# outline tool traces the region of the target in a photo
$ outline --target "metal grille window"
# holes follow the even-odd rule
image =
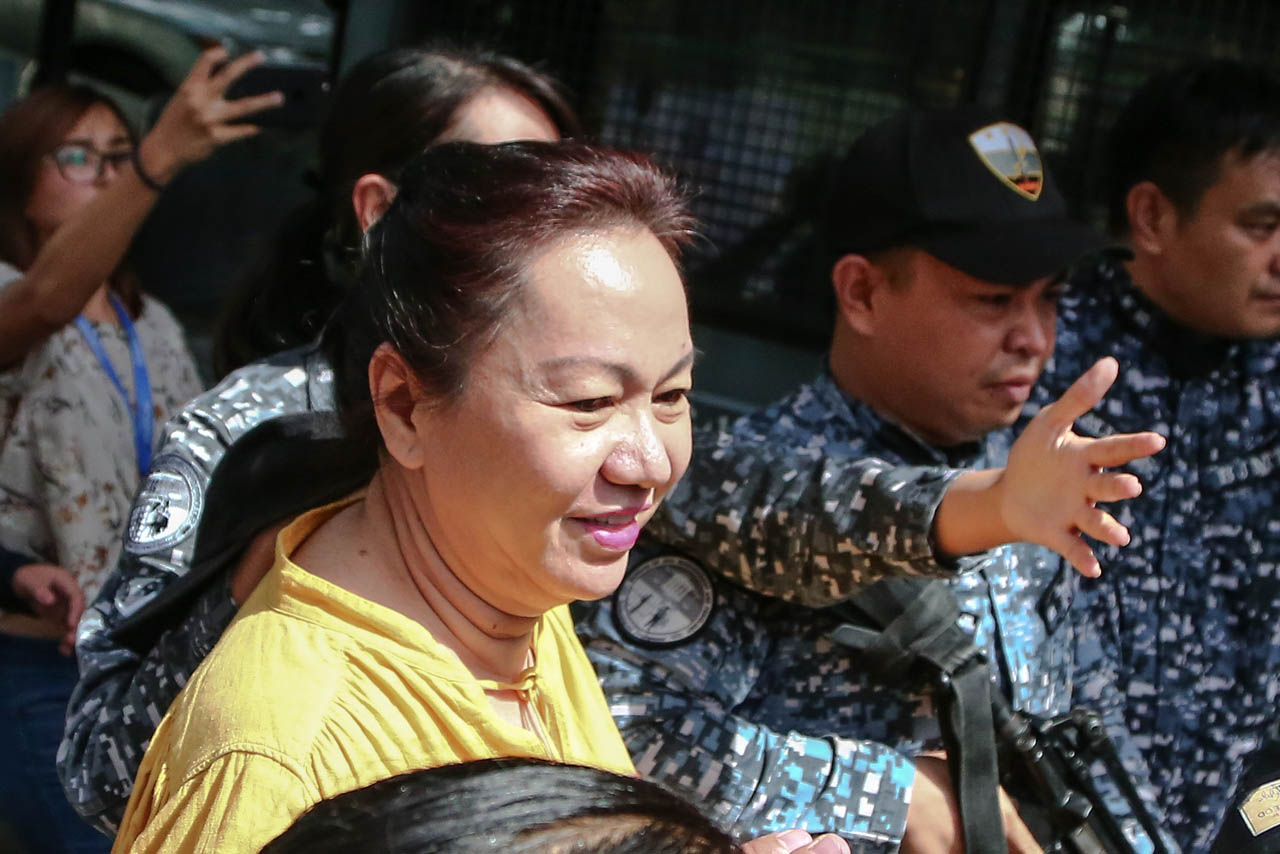
[[[1280,32],[1280,8],[1271,0],[1132,0],[1125,2],[1077,2],[1050,3],[1041,49],[1044,56],[1041,88],[1029,93],[1040,146],[1061,184],[1071,192],[1077,211],[1101,224],[1106,178],[1106,135],[1129,96],[1152,74],[1197,58],[1226,58],[1258,63],[1280,71],[1280,55],[1274,47]]]
[[[419,38],[434,36],[483,41],[532,61],[543,61],[573,88],[587,125],[601,142],[647,151],[680,174],[697,192],[694,207],[708,241],[694,252],[688,266],[695,320],[822,350],[830,333],[829,285],[824,271],[813,270],[809,219],[822,194],[821,166],[874,123],[912,104],[946,105],[972,97],[972,73],[984,49],[988,3],[956,3],[943,0],[779,3],[774,0],[706,0],[696,3],[661,0],[560,1],[544,3],[434,3],[415,14],[407,30]]]
[[[972,0],[798,0],[786,4],[771,0],[570,0],[453,2],[409,5],[405,41],[434,36],[484,41],[534,62],[543,61],[572,88],[589,127],[604,142],[648,151],[681,173],[699,193],[695,205],[709,242],[690,259],[690,285],[696,321],[819,350],[826,344],[831,318],[826,271],[815,268],[809,220],[823,189],[822,167],[869,125],[903,108],[979,101],[1003,109],[1035,133],[1046,160],[1078,213],[1099,221],[1107,129],[1124,102],[1149,74],[1194,57],[1234,57],[1280,67],[1274,44],[1280,29],[1280,11],[1271,0]]]

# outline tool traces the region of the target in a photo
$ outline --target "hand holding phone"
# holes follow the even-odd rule
[[[146,184],[158,190],[185,166],[203,159],[219,146],[257,133],[259,117],[282,103],[282,92],[271,90],[235,100],[228,98],[228,89],[250,71],[265,62],[265,56],[257,51],[228,62],[225,48],[215,47],[203,52],[167,104],[152,129],[142,141],[135,154],[135,166]]]
[[[329,71],[326,66],[315,64],[281,64],[268,61],[249,69],[229,86],[224,96],[227,101],[259,96],[273,92],[280,92],[284,99],[281,105],[252,116],[249,121],[261,127],[300,129],[318,125],[323,117],[330,89]]]

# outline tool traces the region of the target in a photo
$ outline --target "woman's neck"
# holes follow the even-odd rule
[[[467,587],[440,555],[421,521],[422,515],[402,471],[384,465],[373,478],[363,500],[331,520],[338,523],[324,548],[330,553],[316,562],[319,574],[357,594],[409,616],[426,627],[438,641],[455,652],[475,677],[513,683],[528,665],[536,618],[517,616],[500,611]],[[298,550],[298,563],[314,573],[306,553],[313,537]]]
[[[109,285],[103,283],[93,294],[85,304],[80,313],[90,321],[96,323],[103,323],[118,324],[119,320],[109,298]]]

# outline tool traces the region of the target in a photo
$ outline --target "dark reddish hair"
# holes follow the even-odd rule
[[[35,230],[24,214],[33,190],[41,159],[53,151],[91,107],[100,104],[111,110],[125,128],[135,145],[136,137],[126,117],[116,103],[100,92],[86,85],[57,83],[44,86],[9,107],[0,117],[0,260],[25,272],[32,264],[40,248]],[[121,296],[135,315],[141,310],[136,279],[123,269],[112,276],[111,285]]]
[[[373,426],[366,370],[373,352],[382,342],[390,342],[405,359],[434,400],[446,406],[464,389],[470,362],[493,341],[523,287],[526,264],[538,250],[565,236],[622,228],[649,230],[661,243],[678,267],[683,246],[693,237],[693,221],[676,181],[643,156],[570,141],[506,143],[498,146],[456,141],[436,146],[413,160],[401,173],[397,199],[370,232],[362,277],[336,316],[334,334],[326,336],[336,375],[339,404],[352,434],[369,438]]]

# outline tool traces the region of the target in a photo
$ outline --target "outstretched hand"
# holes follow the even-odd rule
[[[215,47],[203,52],[170,100],[151,131],[141,143],[138,156],[147,175],[158,182],[166,182],[183,167],[207,157],[219,146],[258,133],[258,126],[241,121],[254,113],[283,103],[283,93],[274,92],[227,101],[224,96],[229,86],[250,69],[265,61],[265,55],[260,52],[250,53],[228,62],[225,48]]]
[[[84,608],[83,594],[74,577],[67,569],[56,565],[36,563],[20,567],[13,576],[12,587],[15,594],[26,602],[38,617],[65,627],[67,631],[60,643],[60,652],[65,656],[69,656],[74,652],[75,632]]]
[[[1116,546],[1128,545],[1129,531],[1097,504],[1134,498],[1142,492],[1141,482],[1131,474],[1105,471],[1160,452],[1166,440],[1154,432],[1116,435],[1098,439],[1083,437],[1073,431],[1074,421],[1098,404],[1118,376],[1118,363],[1110,357],[1100,360],[1073,383],[1056,402],[1043,408],[1030,422],[1011,448],[1006,467],[994,485],[998,515],[1009,532],[1009,540],[1037,543],[1058,552],[1085,577],[1100,576],[1100,565],[1082,534]]]

